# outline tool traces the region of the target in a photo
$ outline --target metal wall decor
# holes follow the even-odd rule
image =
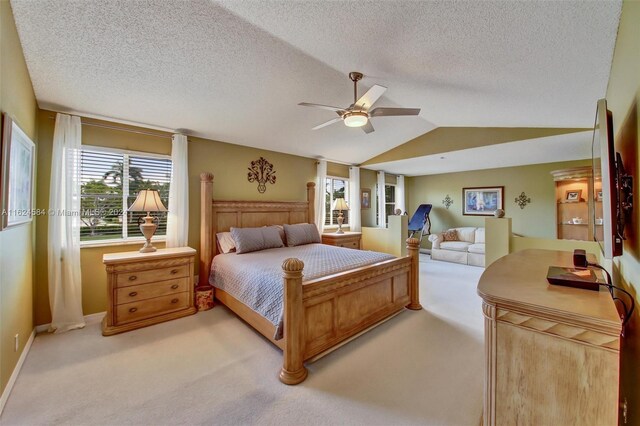
[[[261,194],[265,192],[267,183],[275,184],[276,178],[273,164],[261,157],[257,160],[251,161],[248,175],[248,182],[258,182],[258,190]]]
[[[515,203],[522,209],[524,209],[527,204],[530,203],[531,203],[531,199],[528,197],[526,195],[523,191],[516,199],[515,197]]]
[[[453,201],[449,195],[448,193],[445,198],[442,201],[442,202],[445,206],[446,209],[450,209],[449,208],[453,203]]]

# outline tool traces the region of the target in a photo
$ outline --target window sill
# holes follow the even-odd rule
[[[325,225],[323,228],[323,230],[336,230],[338,229],[338,225]],[[344,230],[348,230],[351,228],[347,225],[343,225],[342,228]]]
[[[137,245],[142,244],[146,241],[144,237],[133,237],[135,238],[121,239],[98,240],[90,241],[80,241],[80,248],[86,248],[107,247],[114,246]],[[166,236],[154,236],[151,242],[166,242]]]

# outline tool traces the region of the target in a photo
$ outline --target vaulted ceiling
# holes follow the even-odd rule
[[[306,156],[359,164],[438,127],[514,127],[587,128],[593,125],[596,101],[605,95],[621,7],[620,0],[595,2],[573,1],[542,2],[470,1],[208,1],[202,0],[112,1],[11,0],[11,5],[40,107],[120,120],[165,129],[184,129],[196,136]],[[375,83],[389,88],[375,106],[421,107],[420,117],[383,117],[371,119],[376,131],[369,135],[339,123],[313,132],[311,128],[334,117],[334,113],[297,106],[302,101],[347,107],[352,101],[352,87],[347,75],[350,70],[363,71],[362,92]]]

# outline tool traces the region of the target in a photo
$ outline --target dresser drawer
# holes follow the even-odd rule
[[[127,287],[147,283],[185,277],[189,277],[189,264],[156,269],[125,272],[117,273],[116,284],[117,287]]]
[[[182,278],[178,279],[170,280],[121,288],[116,289],[115,300],[115,304],[118,305],[172,294],[188,291],[188,278]]]
[[[189,297],[189,292],[184,292],[155,298],[137,302],[123,304],[116,306],[116,324],[119,325],[147,318],[156,316],[174,311],[187,308],[190,304]]]

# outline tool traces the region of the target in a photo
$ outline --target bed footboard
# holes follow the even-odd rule
[[[408,257],[393,259],[368,266],[302,283],[303,262],[298,259],[292,258],[285,260],[282,265],[284,277],[284,358],[279,380],[290,385],[301,383],[308,376],[304,361],[318,356],[340,345],[406,308],[414,310],[422,309],[419,300],[418,276],[419,272],[418,239],[411,238],[407,240],[409,253]]]

